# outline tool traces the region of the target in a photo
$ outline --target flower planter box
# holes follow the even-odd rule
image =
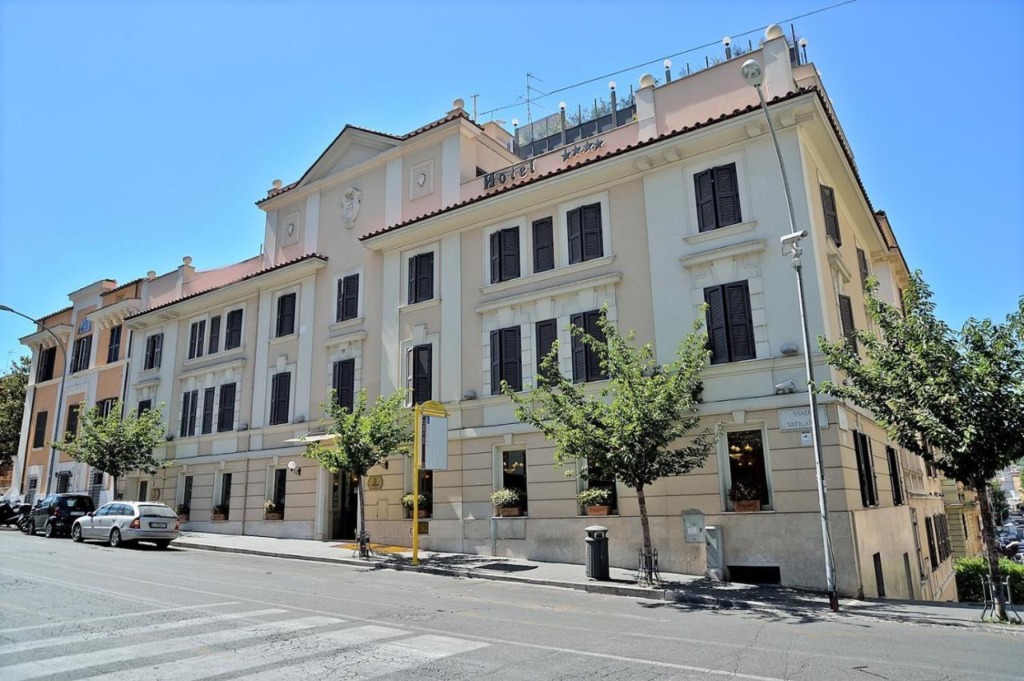
[[[283,519],[283,513],[264,513],[264,520],[278,520],[278,521]]]
[[[515,507],[510,508],[502,508],[498,509],[498,513],[500,517],[518,517],[522,515],[522,509]]]
[[[227,514],[220,514],[212,513],[210,519],[211,522],[222,522],[227,520]]]
[[[761,509],[761,500],[736,500],[734,503],[734,508],[735,512],[759,512]]]
[[[599,505],[595,506],[590,506],[586,507],[586,515],[591,516],[605,516],[609,515],[610,511],[610,506],[604,505]]]

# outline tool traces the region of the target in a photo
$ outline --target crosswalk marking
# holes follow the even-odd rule
[[[207,610],[213,608],[237,605],[236,601],[231,602],[213,603],[136,612],[90,618],[82,620],[76,620],[75,624],[88,625],[98,622],[157,615],[175,612]],[[58,621],[5,629],[0,629],[0,635],[24,631],[62,627],[67,625],[67,621]]]
[[[146,668],[133,667],[129,670],[90,677],[82,681],[137,681],[141,679],[173,679],[177,681],[198,681],[224,674],[234,674],[266,665],[286,662],[317,654],[317,651],[337,650],[406,634],[403,630],[379,626],[369,625],[302,637],[300,646],[295,639],[280,640],[267,644],[259,644],[203,658],[200,665],[192,658],[156,665]]]
[[[248,639],[342,623],[341,619],[319,616],[271,622],[237,629],[217,631],[175,639],[158,640],[96,651],[38,660],[8,666],[3,669],[3,681],[16,681],[45,677],[89,667],[157,656],[199,648],[226,644]]]
[[[79,634],[0,645],[0,655],[6,655],[55,646],[66,645],[76,645],[84,642],[130,636],[137,636],[224,621],[254,617],[264,617],[285,612],[281,609],[265,609],[254,611],[210,616],[144,626],[128,626],[110,631],[83,632]]]

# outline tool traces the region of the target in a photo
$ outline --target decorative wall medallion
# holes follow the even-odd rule
[[[352,228],[357,219],[361,204],[362,191],[356,188],[350,187],[345,190],[342,205],[342,212],[343,222],[346,228]]]
[[[293,236],[295,231],[296,227],[294,222],[289,222],[286,227],[286,230],[287,236]]]
[[[299,238],[299,233],[298,226],[301,216],[299,212],[293,212],[283,217],[278,226],[280,243],[281,246],[287,246],[296,243]]]
[[[92,328],[92,323],[88,318],[84,318],[79,326],[78,333],[83,334],[88,333]]]
[[[421,172],[416,176],[416,184],[420,187],[424,186],[427,178],[425,173]]]
[[[414,200],[428,195],[432,193],[434,188],[433,185],[434,163],[431,159],[414,164],[409,170],[408,180],[410,200]]]

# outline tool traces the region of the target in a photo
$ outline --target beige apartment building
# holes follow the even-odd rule
[[[456,100],[446,115],[408,134],[392,135],[347,125],[297,182],[274,185],[257,204],[266,216],[263,254],[229,267],[199,273],[187,261],[175,272],[142,281],[142,306],[124,318],[133,358],[125,374],[125,398],[133,408],[162,408],[169,427],[160,474],[126,479],[124,493],[187,505],[190,529],[328,540],[354,537],[357,503],[349,475],[330,475],[305,457],[303,441],[322,432],[323,404],[333,387],[344,405],[363,387],[371,398],[409,387],[416,401],[438,400],[448,412],[448,469],[422,473],[431,500],[422,546],[434,550],[583,562],[585,527],[594,523],[575,502],[584,483],[553,467],[551,443],[516,419],[509,399],[496,393],[501,379],[527,390],[535,383],[538,360],[558,339],[560,370],[599,391],[602,369],[569,335],[570,324],[591,328],[602,308],[619,328],[654,344],[659,361],[668,362],[705,303],[713,358],[704,375],[703,416],[725,426],[716,451],[699,471],[658,481],[646,493],[662,570],[703,575],[708,568],[707,544],[685,542],[683,514],[720,529],[725,566],[732,578],[823,589],[824,565],[794,272],[778,241],[790,229],[778,161],[756,92],[740,76],[741,61],[753,57],[764,67],[766,95],[791,183],[796,228],[808,230],[803,259],[810,335],[837,338],[867,326],[863,281],[873,274],[885,299],[897,305],[909,272],[886,215],[872,206],[817,70],[798,58],[776,26],[758,50],[662,85],[643,77],[629,107],[539,140],[525,140],[494,122],[477,124]],[[956,600],[941,482],[919,458],[897,448],[864,410],[822,397],[820,421],[839,591],[847,595]],[[408,545],[412,525],[399,501],[413,484],[407,460],[396,457],[367,480],[367,522],[373,541]],[[612,565],[635,567],[639,525],[636,495],[619,485],[608,517]],[[520,517],[495,517],[489,494],[502,487],[520,490]],[[738,513],[728,491],[739,481],[761,488],[760,511]],[[840,378],[813,352],[817,378]]]

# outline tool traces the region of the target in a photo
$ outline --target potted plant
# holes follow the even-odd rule
[[[609,514],[612,495],[611,490],[606,488],[596,487],[584,490],[577,495],[577,500],[580,506],[586,510],[586,515],[594,516],[597,515],[604,516]]]
[[[283,520],[283,510],[273,499],[267,499],[264,504],[264,520]]]
[[[498,515],[502,517],[516,517],[521,515],[520,497],[517,491],[513,489],[503,488],[493,492],[490,498],[493,504],[498,510]]]
[[[431,515],[432,508],[430,495],[424,494],[419,494],[418,507],[419,518],[429,518]],[[402,497],[401,502],[402,506],[408,511],[410,519],[412,515],[414,496],[411,492]]]
[[[218,504],[213,507],[210,520],[215,522],[227,520],[229,513],[229,506],[222,504]]]
[[[179,503],[176,508],[176,513],[181,521],[186,522],[189,520],[190,512],[190,505],[183,503]]]
[[[734,502],[734,512],[757,512],[761,510],[761,505],[762,491],[761,486],[751,481],[745,480],[736,480],[733,483],[728,495],[729,499]]]

